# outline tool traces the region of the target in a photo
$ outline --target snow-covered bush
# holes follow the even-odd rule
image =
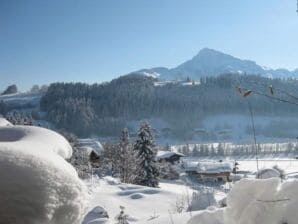
[[[281,176],[280,172],[278,170],[271,168],[273,169],[269,168],[264,168],[266,169],[260,169],[256,174],[256,178],[259,179],[266,179],[270,178],[279,177]]]
[[[286,223],[291,224],[297,223],[298,217],[297,209],[298,201],[298,181],[293,181],[281,183],[280,178],[271,178],[269,179],[261,179],[255,180],[243,179],[236,184],[228,195],[227,200],[227,208],[225,209],[224,216],[225,223],[232,224],[277,224]]]
[[[225,197],[220,200],[218,202],[219,207],[221,207],[222,208],[227,206],[227,198]]]
[[[69,161],[71,164],[76,170],[80,178],[85,179],[90,178],[92,174],[92,168],[91,164],[89,160],[89,153],[76,147],[73,147],[73,152],[72,156],[69,160]]]
[[[216,201],[212,192],[208,192],[210,191],[205,192],[201,191],[203,192],[197,192],[199,193],[194,192],[192,198],[191,202],[187,210],[190,211],[194,211],[203,210],[210,206],[216,205]]]
[[[76,224],[80,222],[86,206],[86,191],[85,186],[78,177],[75,169],[63,158],[70,158],[72,151],[71,146],[62,136],[52,131],[36,127],[13,126],[7,127],[0,127],[0,178],[1,182],[0,187],[0,211],[1,223],[28,224]]]
[[[285,175],[285,170],[281,168],[277,165],[274,165],[273,168],[274,169],[278,171],[280,175],[280,178],[283,179],[285,178],[286,174]]]
[[[129,216],[127,214],[126,215],[124,211],[125,207],[121,206],[120,207],[120,213],[115,217],[116,223],[117,224],[129,224],[128,220]]]

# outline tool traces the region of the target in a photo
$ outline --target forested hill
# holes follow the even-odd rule
[[[287,92],[298,96],[298,81],[290,79],[286,80],[265,78],[260,76],[231,74],[221,75],[217,77],[213,77],[201,78],[199,84],[194,82],[188,86],[181,83],[169,83],[157,84],[155,79],[151,77],[141,76],[137,74],[130,74],[111,81],[107,83],[90,85],[81,83],[57,83],[51,84],[47,92],[43,97],[41,101],[41,109],[46,112],[48,120],[54,124],[58,128],[63,128],[80,136],[87,136],[92,134],[103,135],[118,135],[121,129],[126,126],[128,121],[155,118],[160,118],[168,122],[171,126],[173,134],[179,136],[187,134],[187,132],[193,130],[200,121],[205,117],[209,115],[236,113],[247,114],[247,100],[250,100],[255,113],[262,115],[298,113],[298,107],[292,105],[269,99],[265,97],[254,94],[245,98],[235,90],[235,86],[239,85],[251,89],[266,92],[268,86],[272,85],[275,91],[274,96],[282,97],[283,99],[296,100],[296,99],[279,90],[286,90]]]

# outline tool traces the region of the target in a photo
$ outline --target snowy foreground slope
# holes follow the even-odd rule
[[[106,178],[98,180],[94,180],[93,186],[98,186],[93,191],[90,203],[90,208],[101,206],[107,210],[110,218],[103,220],[100,219],[96,221],[82,223],[85,224],[90,223],[94,224],[107,223],[115,223],[114,217],[120,212],[119,206],[125,206],[125,211],[129,216],[129,223],[138,223],[142,224],[145,223],[156,224],[171,223],[171,219],[175,219],[174,223],[186,223],[193,216],[191,215],[198,213],[177,213],[177,206],[183,204],[179,202],[184,201],[186,207],[186,201],[189,200],[193,192],[189,187],[180,184],[162,183],[160,184],[160,188],[151,188],[142,186],[118,183],[115,179],[106,177]]]
[[[191,189],[182,185],[162,183],[160,188],[156,189],[118,183],[112,180],[106,180],[94,181],[98,187],[92,194],[91,207],[101,205],[109,213],[109,218],[94,218],[94,220],[88,220],[82,224],[90,224],[115,223],[114,217],[118,214],[120,205],[126,207],[125,211],[129,216],[129,223],[152,224],[236,224],[297,224],[298,216],[297,210],[298,200],[298,181],[289,181],[282,183],[279,178],[271,178],[267,179],[243,179],[234,186],[227,197],[227,207],[223,208],[214,207],[210,207],[205,210],[198,211],[177,213],[176,207],[180,199],[186,196],[186,192],[191,195]]]
[[[29,224],[74,224],[79,223],[85,210],[87,198],[86,188],[82,181],[79,179],[75,170],[65,159],[70,157],[72,152],[71,147],[67,141],[60,135],[52,131],[43,128],[23,126],[2,126],[0,130],[0,178],[1,182],[0,187],[0,223]]]

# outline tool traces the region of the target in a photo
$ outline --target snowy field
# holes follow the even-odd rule
[[[120,212],[119,206],[125,206],[125,213],[129,215],[129,223],[152,224],[172,224],[170,223],[181,224],[186,223],[194,217],[206,212],[202,211],[198,211],[186,212],[187,208],[192,200],[192,196],[195,191],[182,183],[169,183],[161,182],[159,188],[151,188],[134,185],[122,184],[110,177],[102,179],[98,179],[88,180],[87,184],[90,188],[92,193],[91,194],[90,209],[91,209],[97,206],[102,206],[107,211],[110,218],[97,220],[97,222],[92,222],[93,224],[108,223],[114,223],[114,219]],[[209,206],[207,199],[201,198],[199,204],[205,208]],[[84,222],[81,224],[86,224],[90,222]],[[222,198],[222,194],[217,198]],[[203,224],[203,222],[198,222],[198,224]]]
[[[275,166],[277,166],[284,170],[286,174],[297,172],[298,175],[298,160],[294,159],[276,159],[274,160],[270,159],[266,160],[262,159],[263,160],[259,160],[259,167],[260,169],[267,168],[271,168]],[[256,161],[254,160],[238,160],[236,161],[240,164],[239,166],[239,170],[255,172],[257,169]]]
[[[125,212],[130,216],[129,221],[136,223],[147,223],[151,220],[149,223],[157,223],[155,219],[162,217],[165,218],[169,217],[174,214],[177,216],[177,211],[176,204],[178,200],[192,194],[192,190],[184,185],[162,183],[159,188],[155,189],[134,185],[127,185],[118,183],[112,179],[106,179],[102,180],[98,180],[98,187],[94,190],[90,204],[91,208],[98,205],[102,206],[107,210],[110,217],[115,217],[120,211],[119,206],[125,206]]]
[[[288,173],[292,173],[297,172],[298,175],[298,160],[294,159],[284,158],[278,158],[274,159],[268,158],[270,159],[259,159],[258,162],[259,169],[267,168],[271,168],[275,166],[277,166],[284,170],[286,174]],[[257,172],[257,163],[255,159],[242,159],[236,160],[227,158],[227,160],[232,161],[236,161],[240,164],[238,165],[240,171]],[[188,162],[192,162],[205,161],[203,160],[210,161],[218,161],[218,159],[206,159],[202,160],[197,158],[186,158],[188,159],[184,159],[184,161]]]

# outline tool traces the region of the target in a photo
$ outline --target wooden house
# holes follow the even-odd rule
[[[233,163],[229,162],[206,161],[200,161],[198,162],[189,162],[184,165],[185,172],[191,176],[196,178],[201,181],[214,182],[229,182],[230,180],[230,176],[233,170]]]

